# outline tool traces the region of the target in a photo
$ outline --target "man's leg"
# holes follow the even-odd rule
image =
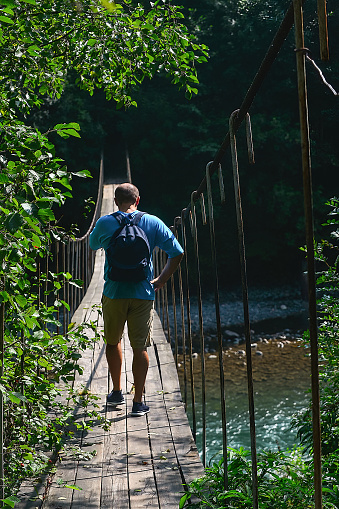
[[[149,365],[149,359],[148,354],[146,349],[133,348],[133,357],[132,370],[134,378],[135,393],[133,401],[138,402],[142,402],[142,397]]]
[[[133,359],[132,368],[134,379],[135,393],[133,407],[131,415],[144,415],[145,409],[150,410],[145,404],[142,409],[135,410],[134,408],[137,403],[141,404],[147,374],[149,365],[149,359],[146,347],[150,346],[150,342],[153,319],[153,301],[135,299],[131,299],[129,313],[127,320],[129,338],[133,351]]]
[[[127,299],[111,299],[103,295],[102,300],[102,304],[104,324],[104,335],[106,342],[106,357],[113,384],[113,391],[121,391],[122,351],[121,340],[125,323],[127,316],[128,304]],[[108,397],[109,402],[112,392]]]
[[[106,357],[113,384],[113,391],[117,391],[121,390],[121,380],[122,358],[122,353],[121,340],[117,345],[113,345],[109,344],[106,345]]]

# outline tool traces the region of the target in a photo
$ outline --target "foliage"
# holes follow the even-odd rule
[[[2,107],[17,108],[27,112],[33,104],[41,104],[43,95],[47,94],[52,99],[60,97],[68,69],[76,69],[79,85],[92,93],[96,87],[104,88],[107,98],[116,100],[122,105],[134,104],[130,91],[143,81],[145,77],[151,78],[159,70],[171,76],[174,83],[184,86],[188,95],[196,92],[195,85],[197,81],[195,63],[206,60],[206,47],[197,45],[181,21],[183,16],[179,8],[160,1],[144,6],[131,0],[124,0],[120,4],[109,1],[83,0],[76,3],[70,0],[57,0],[52,3],[44,0],[2,0],[0,52],[2,63],[1,75],[2,83]]]
[[[323,226],[331,230],[328,236],[315,245],[315,255],[319,268],[317,281],[318,299],[319,331],[318,343],[319,347],[320,371],[319,375],[320,379],[321,430],[322,452],[325,459],[326,468],[336,477],[339,472],[338,462],[339,440],[339,431],[338,427],[339,419],[339,377],[338,370],[339,348],[338,326],[339,316],[339,296],[338,289],[339,285],[338,272],[339,202],[338,198],[332,198],[327,204],[330,208],[329,218]],[[303,413],[296,417],[294,425],[298,430],[298,434],[302,442],[308,449],[312,449],[312,412],[310,407]],[[307,333],[305,339],[306,344],[309,338]]]
[[[329,239],[324,239],[315,245],[315,253],[319,268],[317,281],[319,296],[319,357],[321,362],[320,379],[321,425],[322,454],[323,456],[322,477],[324,508],[337,508],[339,504],[339,445],[338,424],[339,420],[338,335],[339,309],[338,276],[339,198],[332,198],[327,204],[331,209],[328,220],[324,226],[331,228]],[[303,448],[285,452],[277,452],[263,451],[258,454],[258,474],[259,506],[263,509],[293,508],[298,509],[306,509],[314,507],[313,498],[313,465],[308,453],[312,453],[312,416],[311,407],[294,418],[293,427],[297,429]],[[199,502],[194,502],[191,507],[201,508],[206,507],[215,508],[228,507],[232,509],[250,509],[252,505],[251,464],[248,460],[249,452],[242,449],[238,451],[230,449],[228,457],[228,490],[224,489],[223,471],[224,465],[222,459],[207,469],[205,477],[191,482],[181,500],[180,507],[184,507],[192,496],[199,498]],[[309,334],[305,333],[305,344],[309,339]]]
[[[46,136],[20,122],[8,120],[2,136],[2,146],[6,147],[1,156],[3,165],[0,177],[0,209],[1,213],[0,234],[0,300],[5,312],[3,365],[0,388],[4,402],[5,491],[7,495],[13,494],[24,477],[36,475],[50,463],[52,457],[45,452],[59,452],[66,434],[72,429],[67,427],[71,421],[72,412],[69,400],[77,396],[72,391],[72,383],[76,372],[81,372],[79,361],[82,351],[92,346],[95,335],[95,322],[69,329],[66,337],[54,331],[61,325],[56,317],[59,306],[69,306],[58,297],[64,283],[77,284],[69,273],[56,273],[39,274],[38,263],[47,254],[52,239],[63,237],[60,229],[55,223],[51,204],[62,204],[71,194],[70,175],[55,154],[53,146]],[[59,124],[53,129],[64,137],[78,133],[78,124]],[[87,172],[78,172],[78,176],[86,176]],[[65,403],[61,402],[61,394],[64,394]]]
[[[310,509],[314,507],[313,496],[312,462],[304,457],[302,449],[296,449],[292,451],[280,452],[263,451],[258,454],[258,480],[259,508],[264,509]],[[215,509],[225,507],[232,509],[249,509],[253,507],[250,452],[240,448],[239,450],[229,449],[228,456],[228,489],[224,489],[224,464],[223,459],[206,469],[206,474],[203,478],[192,481],[187,487],[187,491],[181,499],[179,507],[203,508],[207,507]],[[338,496],[337,486],[324,488],[324,508],[337,508]],[[188,505],[188,501],[193,497],[199,500]],[[328,480],[333,486],[333,478]]]
[[[189,103],[160,75],[151,81],[146,80],[141,90],[134,96],[139,106],[126,111],[107,108],[102,91],[95,92],[91,99],[79,94],[71,78],[60,101],[44,111],[45,117],[37,121],[46,123],[50,114],[53,125],[60,118],[78,121],[82,128],[87,130],[83,141],[74,139],[67,149],[63,143],[62,154],[74,169],[86,159],[92,161],[98,150],[104,149],[106,178],[114,180],[126,179],[125,147],[128,146],[133,182],[141,189],[141,208],[158,215],[169,224],[189,202],[191,193],[201,183],[206,165],[214,156],[226,133],[229,116],[240,104],[265,54],[290,2],[286,0],[272,2],[268,0],[223,1],[209,0],[178,0],[177,4],[183,4],[185,17],[190,32],[211,48],[208,64],[199,67],[199,92]],[[298,248],[304,241],[304,221],[300,142],[293,29],[289,35],[250,109],[256,165],[252,166],[246,161],[245,134],[242,126],[237,137],[238,143],[248,274],[250,281],[261,282],[263,272],[268,280],[301,281],[303,258]],[[307,61],[307,79],[310,118],[315,220],[317,236],[326,213],[324,202],[338,183],[339,148],[335,138],[338,130],[337,98],[324,86],[312,65]],[[225,285],[238,279],[238,256],[233,184],[229,151],[222,160],[227,203],[220,205],[215,184],[216,231],[220,232],[218,250],[221,284]],[[319,61],[317,17],[311,3],[305,3],[305,43],[328,81],[337,89],[339,81],[339,8],[336,0],[328,0],[330,59],[328,63]],[[201,241],[201,255],[209,258],[208,243]],[[209,283],[210,279],[207,271],[204,278]]]
[[[5,464],[7,505],[13,507],[15,502],[13,494],[24,477],[38,474],[51,460],[50,453],[58,453],[67,434],[72,433],[72,404],[81,403],[87,416],[99,418],[92,396],[75,394],[72,389],[75,373],[82,371],[79,362],[82,351],[91,347],[96,337],[94,322],[70,328],[65,335],[59,334],[58,308],[69,305],[58,297],[64,283],[79,285],[70,273],[53,273],[53,259],[48,273],[40,274],[41,263],[54,239],[65,241],[64,232],[59,226],[54,212],[72,196],[71,177],[90,177],[88,170],[70,172],[62,159],[56,153],[53,142],[55,134],[64,140],[80,138],[80,124],[71,119],[66,123],[59,119],[53,128],[49,122],[44,133],[35,126],[32,117],[27,121],[28,116],[47,102],[51,105],[61,96],[68,74],[75,73],[77,86],[92,94],[95,88],[103,90],[107,99],[113,99],[119,106],[137,105],[131,94],[144,80],[159,72],[169,75],[174,83],[184,88],[187,98],[196,93],[197,78],[195,64],[206,60],[207,52],[205,45],[198,45],[182,23],[181,9],[158,0],[153,4],[125,0],[120,4],[107,0],[56,1],[36,0],[0,0],[0,152],[0,303],[5,315],[4,332],[4,350],[1,354],[2,372],[0,388],[5,406]],[[89,425],[84,420],[80,427]]]

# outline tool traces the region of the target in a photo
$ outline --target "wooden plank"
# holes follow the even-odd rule
[[[148,415],[148,424],[155,476],[159,499],[160,503],[160,507],[178,507],[183,490],[182,481],[174,445],[164,401],[162,386],[157,360],[155,354],[154,347],[149,348],[150,364],[149,374],[146,383],[146,391],[145,398],[150,407],[150,412]]]
[[[129,492],[127,462],[127,440],[126,427],[127,405],[123,405],[116,408],[107,406],[106,413],[106,417],[111,423],[111,427],[105,436],[104,443],[104,452],[101,491],[101,508],[114,509],[129,509]],[[122,367],[122,385],[123,393],[126,394],[126,364],[124,359]],[[111,379],[109,381],[109,392],[112,388]],[[124,339],[123,341],[123,351],[124,349]]]
[[[131,417],[129,413],[132,407],[132,403],[134,395],[130,393],[133,381],[132,366],[132,360],[133,356],[125,328],[124,341],[124,353],[126,369],[126,380],[127,392],[126,396],[127,404],[127,419],[126,423],[127,441],[127,462],[129,486],[130,505],[130,509],[151,508],[159,508],[158,498],[153,469],[152,459],[149,441],[149,433],[146,416],[138,417]]]
[[[190,482],[195,478],[200,477],[204,475],[204,469],[195,444],[187,418],[182,400],[178,378],[171,349],[161,328],[159,317],[155,313],[155,331],[153,338],[159,360],[162,382],[162,386],[164,393],[164,401],[169,419],[169,423],[175,447],[176,454],[186,483]]]
[[[103,462],[104,438],[104,430],[98,423],[89,430],[84,432],[81,447],[82,451],[86,454],[96,451],[96,454],[88,461],[80,459],[78,463],[75,484],[81,490],[74,490],[71,509],[96,508],[100,508],[101,490],[101,485]],[[106,395],[100,397],[99,404],[104,406]]]

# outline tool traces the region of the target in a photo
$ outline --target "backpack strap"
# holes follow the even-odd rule
[[[120,213],[120,211],[118,211],[111,214],[115,219],[116,219],[120,226],[124,225],[123,224],[123,220],[124,218],[123,214]]]
[[[118,211],[111,214],[118,222],[120,226],[123,226],[126,218],[120,211]],[[130,219],[130,224],[133,225],[137,225],[144,214],[146,214],[146,212],[137,212],[134,217]]]
[[[146,214],[146,212],[138,212],[132,219],[131,224],[136,225],[137,225],[144,214]]]

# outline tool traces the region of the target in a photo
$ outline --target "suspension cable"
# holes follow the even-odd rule
[[[251,443],[252,467],[253,501],[253,508],[258,509],[258,489],[257,466],[255,420],[253,380],[252,369],[251,334],[249,313],[248,290],[246,268],[245,246],[241,198],[240,185],[235,133],[234,126],[239,110],[236,110],[231,114],[229,122],[233,174],[238,234],[239,253],[243,299],[244,325],[245,332],[246,350],[248,393]],[[246,132],[248,136],[248,151],[250,158],[250,162],[254,161],[252,140],[250,135],[251,131],[249,119],[249,115],[247,113],[246,118],[247,127]]]
[[[196,411],[195,398],[194,381],[193,360],[192,353],[193,355],[192,342],[191,317],[190,299],[189,280],[188,258],[187,249],[187,243],[185,221],[185,210],[183,210],[181,216],[181,226],[182,238],[184,253],[185,283],[185,287],[187,319],[187,328],[188,350],[189,357],[190,377],[191,396],[192,412],[192,433],[195,441],[196,439]]]
[[[202,457],[204,468],[206,465],[206,386],[205,363],[205,346],[203,322],[202,297],[200,267],[199,252],[197,226],[195,205],[193,199],[194,191],[191,196],[191,209],[190,213],[191,221],[191,227],[194,245],[197,280],[197,295],[198,305],[199,323],[200,345],[201,367],[201,376],[202,412]]]
[[[228,487],[227,445],[226,422],[225,384],[223,360],[223,351],[221,327],[220,305],[219,296],[219,284],[216,249],[213,204],[210,174],[210,165],[213,163],[208,163],[206,167],[207,199],[208,197],[208,212],[210,236],[211,252],[214,281],[215,308],[216,316],[217,335],[218,343],[219,372],[220,384],[220,396],[222,420],[223,442],[224,472],[224,486],[226,490]]]
[[[314,247],[313,207],[312,188],[310,145],[308,114],[307,91],[306,83],[305,52],[301,51],[304,47],[303,16],[302,4],[301,0],[294,0],[295,30],[299,107],[302,161],[305,219],[307,254],[307,268],[309,303],[309,321],[311,356],[311,363],[312,407],[313,452],[314,466],[315,509],[322,509],[321,451],[320,403],[318,353],[318,338],[317,315],[316,290]]]

